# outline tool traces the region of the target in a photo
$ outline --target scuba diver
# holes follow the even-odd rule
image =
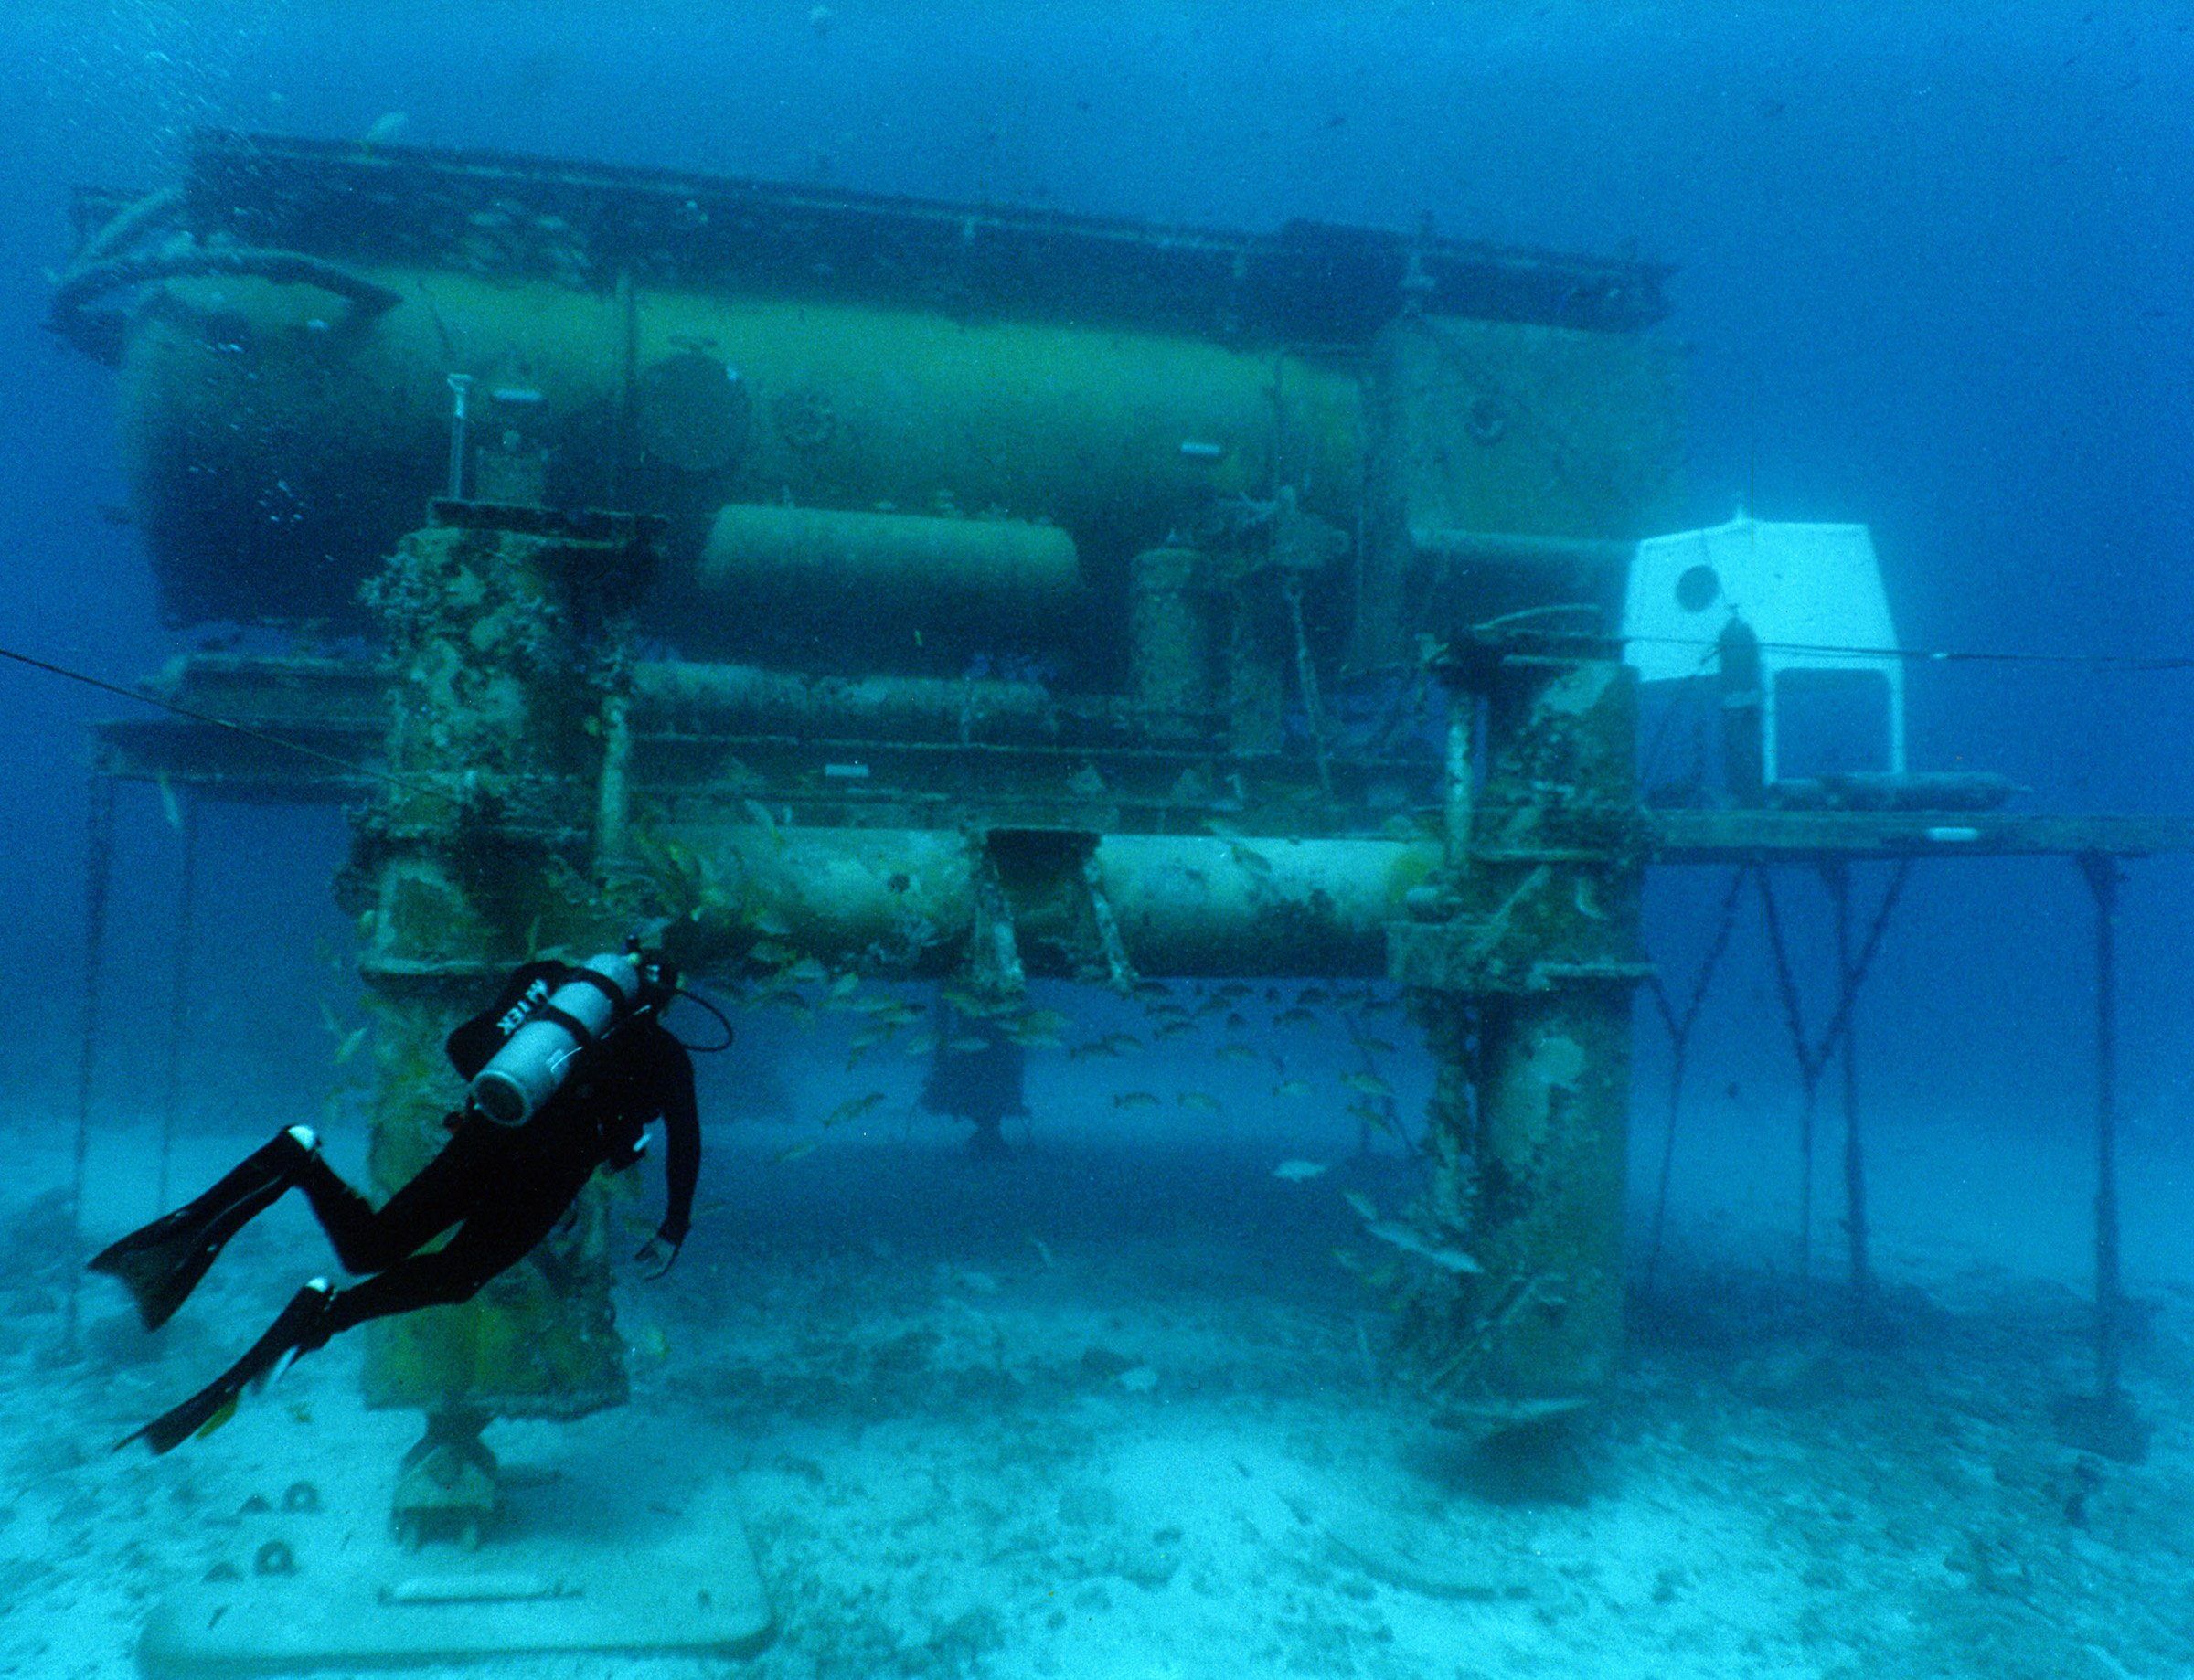
[[[454,1028],[444,1048],[469,1090],[464,1105],[443,1121],[453,1136],[431,1162],[378,1210],[325,1164],[314,1132],[301,1124],[283,1131],[197,1198],[105,1249],[89,1265],[127,1284],[146,1329],[158,1329],[181,1306],[232,1236],[293,1186],[303,1190],[345,1270],[367,1281],[338,1290],[319,1277],[303,1286],[257,1344],[207,1388],[116,1444],[144,1439],[157,1455],[223,1419],[247,1386],[270,1383],[293,1360],[361,1322],[429,1306],[460,1303],[525,1256],[556,1228],[596,1169],[623,1170],[643,1154],[647,1123],[660,1116],[666,1132],[666,1213],[658,1229],[635,1257],[651,1281],[669,1271],[687,1233],[701,1149],[691,1055],[659,1018],[678,990],[676,971],[660,952],[637,950],[637,941],[577,967],[544,961],[517,969],[494,1006]],[[418,1250],[454,1225],[451,1240],[431,1254]]]

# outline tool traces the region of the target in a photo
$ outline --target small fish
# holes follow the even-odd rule
[[[831,984],[828,990],[828,996],[833,999],[847,999],[860,986],[860,977],[857,973],[847,972],[837,976]]]
[[[1362,1123],[1384,1132],[1391,1132],[1395,1131],[1394,1118],[1387,1109],[1366,1102],[1358,1101],[1348,1105],[1346,1111]]]
[[[1332,1003],[1331,994],[1325,988],[1315,985],[1306,985],[1297,993],[1296,1003],[1301,1006],[1315,1008]]]
[[[826,1127],[862,1117],[881,1104],[885,1100],[883,1092],[874,1090],[841,1102],[825,1119],[823,1123]]]
[[[758,800],[749,798],[741,802],[741,809],[755,824],[773,835],[777,834],[778,824],[774,815]]]
[[[1036,1249],[1043,1269],[1049,1271],[1054,1269],[1055,1261],[1052,1250],[1044,1241],[1033,1235],[1029,1235],[1028,1240]]]
[[[766,909],[749,917],[749,925],[756,931],[769,938],[782,940],[789,938],[793,931],[784,915],[773,909]]]
[[[1273,873],[1273,867],[1269,858],[1248,846],[1238,842],[1230,845],[1230,855],[1237,866],[1248,873],[1262,877],[1270,877]]]
[[[1344,1198],[1351,1208],[1362,1218],[1368,1222],[1376,1221],[1379,1217],[1376,1205],[1361,1192],[1345,1191]]]
[[[897,1027],[888,1023],[868,1026],[856,1034],[851,1042],[850,1048],[857,1051],[863,1050],[889,1040],[896,1035]]]
[[[348,1062],[355,1055],[366,1038],[370,1026],[360,1026],[346,1036],[338,1046],[334,1058],[335,1064],[340,1066]]]
[[[1305,1098],[1313,1094],[1313,1088],[1308,1081],[1299,1079],[1287,1079],[1282,1080],[1273,1088],[1273,1096],[1293,1099]]]
[[[933,1029],[911,1035],[905,1042],[905,1047],[910,1055],[923,1056],[935,1054],[941,1041],[941,1035]]]
[[[941,994],[942,999],[956,1012],[972,1019],[991,1019],[1011,1013],[1016,1006],[1013,999],[956,987],[945,990]]]
[[[1160,1040],[1171,1039],[1194,1031],[1196,1023],[1187,1020],[1170,1020],[1160,1023],[1154,1030],[1153,1038]]]
[[[1297,1025],[1315,1026],[1317,1019],[1315,1014],[1310,1009],[1298,1005],[1282,1010],[1273,1016],[1273,1026]]]
[[[1394,1095],[1393,1090],[1386,1081],[1372,1074],[1358,1072],[1344,1076],[1341,1082],[1346,1088],[1361,1095],[1377,1100],[1391,1100]]]
[[[1358,1039],[1359,1044],[1366,1049],[1379,1055],[1392,1055],[1398,1053],[1396,1046],[1383,1039],[1367,1036]]]
[[[808,957],[802,959],[786,971],[787,977],[796,984],[812,984],[825,982],[829,978],[827,967],[817,958]]]
[[[239,1405],[239,1397],[231,1396],[195,1433],[194,1439],[202,1440],[213,1434],[231,1420],[236,1415]]]
[[[1413,1228],[1397,1221],[1371,1220],[1365,1225],[1369,1234],[1406,1252],[1416,1255],[1446,1271],[1458,1275],[1483,1273],[1483,1267],[1469,1254],[1452,1247],[1430,1243]]]
[[[1229,982],[1214,989],[1213,995],[1224,1001],[1234,1001],[1251,994],[1254,988],[1245,982]]]
[[[1213,1053],[1214,1059],[1219,1061],[1241,1061],[1257,1059],[1258,1052],[1251,1046],[1238,1042],[1230,1042],[1221,1045]]]
[[[1229,1032],[1239,1032],[1246,1030],[1249,1025],[1247,1018],[1238,1012],[1230,1012],[1222,1024]]]
[[[1197,1090],[1184,1090],[1176,1094],[1178,1105],[1195,1111],[1208,1113],[1217,1113],[1221,1111],[1219,1101],[1209,1094]]]
[[[184,816],[178,800],[167,776],[163,772],[157,776],[157,787],[165,818],[172,829],[180,832],[184,826]]]
[[[778,1153],[773,1159],[779,1164],[785,1164],[799,1160],[811,1154],[819,1146],[818,1141],[811,1139],[795,1143]]]
[[[666,1359],[670,1350],[668,1336],[660,1327],[649,1326],[639,1331],[634,1339],[631,1351],[657,1362]]]
[[[1116,1094],[1113,1099],[1113,1106],[1118,1109],[1130,1109],[1159,1106],[1159,1099],[1153,1093],[1143,1090],[1132,1090]]]
[[[948,1039],[946,1047],[954,1053],[968,1054],[980,1052],[989,1047],[990,1041],[980,1035],[960,1035]]]
[[[366,150],[395,144],[409,126],[409,114],[400,111],[389,111],[376,118],[362,137],[361,145]]]
[[[1324,1175],[1328,1169],[1328,1164],[1299,1159],[1291,1159],[1281,1162],[1273,1171],[1273,1176],[1288,1182],[1298,1183],[1307,1181]]]
[[[293,1420],[301,1425],[310,1425],[314,1419],[312,1407],[308,1401],[300,1399],[291,1401],[287,1407]]]
[[[1116,1055],[1140,1050],[1144,1047],[1142,1040],[1134,1035],[1123,1032],[1109,1035],[1102,1042],[1109,1047],[1107,1053]]]

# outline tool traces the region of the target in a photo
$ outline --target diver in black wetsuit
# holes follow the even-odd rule
[[[285,1130],[196,1200],[111,1246],[89,1263],[128,1284],[147,1329],[157,1329],[180,1307],[231,1236],[293,1186],[303,1189],[345,1269],[367,1280],[338,1291],[319,1278],[304,1286],[254,1347],[212,1385],[117,1444],[142,1438],[162,1454],[221,1416],[244,1389],[364,1320],[463,1301],[527,1254],[557,1226],[595,1169],[622,1170],[641,1156],[647,1122],[660,1116],[666,1129],[667,1210],[658,1230],[636,1256],[651,1281],[668,1271],[688,1230],[701,1146],[690,1054],[658,1018],[677,990],[676,973],[659,952],[634,952],[573,967],[548,962],[518,969],[494,1006],[452,1031],[446,1053],[471,1087],[465,1106],[444,1121],[453,1135],[434,1159],[378,1210],[326,1165],[309,1127]],[[431,1254],[417,1250],[454,1225],[451,1241]]]

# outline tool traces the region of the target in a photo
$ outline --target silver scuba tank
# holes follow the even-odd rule
[[[555,1094],[579,1054],[632,1010],[641,996],[641,975],[634,955],[606,952],[591,958],[532,1010],[469,1084],[469,1102],[495,1123],[514,1127],[524,1124]]]

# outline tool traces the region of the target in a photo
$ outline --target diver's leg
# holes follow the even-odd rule
[[[315,1154],[297,1180],[345,1270],[356,1275],[378,1272],[395,1265],[473,1211],[494,1176],[492,1166],[493,1140],[464,1126],[424,1168],[378,1209]]]
[[[114,1243],[87,1262],[91,1270],[115,1276],[129,1288],[145,1328],[157,1329],[179,1308],[235,1233],[284,1193],[317,1156],[317,1139],[309,1127],[290,1128],[247,1158],[200,1196]]]
[[[366,1320],[435,1305],[461,1303],[532,1249],[561,1219],[594,1169],[591,1156],[513,1164],[494,1185],[492,1198],[479,1198],[476,1166],[485,1157],[447,1150],[411,1183],[417,1185],[453,1154],[477,1205],[445,1247],[431,1254],[410,1254],[355,1287],[332,1292],[325,1280],[315,1280],[302,1290],[261,1339],[215,1382],[117,1445],[142,1439],[162,1454],[219,1419],[250,1383],[278,1376],[290,1361]],[[408,1185],[390,1206],[411,1191]],[[429,1191],[442,1194],[431,1180]]]
[[[117,1450],[143,1438],[156,1454],[165,1453],[194,1434],[218,1425],[249,1385],[273,1378],[297,1356],[321,1347],[335,1331],[332,1308],[338,1298],[324,1279],[316,1279],[300,1290],[258,1342],[223,1375],[184,1402],[116,1443]]]
[[[508,1163],[489,1196],[479,1196],[449,1241],[434,1253],[410,1255],[356,1286],[338,1292],[331,1308],[332,1334],[366,1320],[436,1305],[456,1304],[471,1299],[484,1284],[520,1260],[558,1226],[594,1169],[591,1158]]]

